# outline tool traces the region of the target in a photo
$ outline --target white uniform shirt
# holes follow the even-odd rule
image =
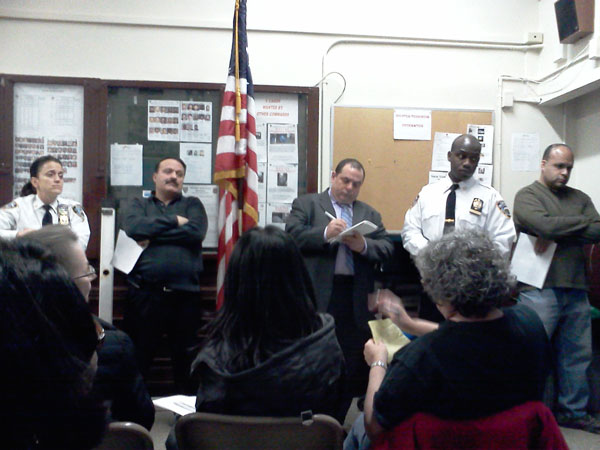
[[[16,199],[0,208],[0,237],[8,239],[16,237],[17,232],[27,228],[34,229],[38,229],[42,227],[42,219],[45,213],[44,204],[35,193],[28,196],[16,198]],[[88,220],[80,204],[77,202],[64,198],[58,197],[51,205],[50,212],[53,219],[53,224],[59,224],[68,225],[77,236],[80,243],[85,251],[89,240],[90,232]]]
[[[483,185],[472,177],[459,183],[459,187],[456,191],[455,230],[461,229],[478,228],[486,230],[491,238],[505,254],[509,252],[516,236],[514,225],[509,211],[500,194],[494,188]],[[411,255],[415,255],[431,241],[440,238],[443,234],[447,196],[453,183],[447,174],[445,178],[423,187],[413,205],[406,213],[402,236],[403,246]]]

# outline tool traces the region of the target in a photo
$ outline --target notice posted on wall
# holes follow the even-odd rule
[[[110,182],[111,186],[141,186],[143,178],[143,146],[139,144],[129,145],[124,145],[115,143],[110,146]]]
[[[511,139],[511,167],[513,171],[535,171],[539,170],[541,156],[540,154],[539,133],[513,133]]]
[[[218,194],[219,190],[217,185],[198,185],[184,184],[183,189],[183,195],[188,196],[193,196],[199,198],[205,209],[208,221],[208,228],[206,236],[203,242],[203,248],[216,248],[218,244],[218,226],[217,222],[218,218]]]
[[[435,131],[433,147],[431,170],[448,172],[450,169],[450,164],[448,160],[448,152],[450,151],[452,143],[459,135],[458,133],[436,132]]]
[[[185,180],[188,183],[202,183],[207,184],[211,183],[212,159],[212,151],[211,144],[205,143],[180,143],[180,157],[185,163],[187,167],[186,169]]]
[[[180,101],[152,100],[148,100],[148,141],[180,141]]]
[[[298,124],[298,94],[269,93],[255,93],[255,110],[257,123]]]
[[[212,119],[213,115],[212,106],[212,102],[181,102],[180,128],[180,140],[188,142],[203,142],[212,143]]]
[[[393,131],[394,139],[399,140],[431,140],[431,127],[432,115],[431,110],[405,109],[395,109],[393,113]]]
[[[467,133],[476,136],[482,147],[479,164],[493,164],[493,150],[494,128],[492,125],[485,125],[467,124]]]
[[[267,178],[268,174],[267,171],[267,162],[258,162],[257,165],[258,190],[258,199],[259,203],[262,202],[266,202],[267,192]]]
[[[298,166],[291,164],[268,164],[267,185],[267,198],[270,203],[291,203],[298,195]]]
[[[270,224],[278,227],[285,230],[285,224],[290,213],[291,209],[291,203],[274,203],[271,202],[267,203],[266,220],[266,225]]]
[[[32,162],[40,156],[51,155],[61,159],[64,171],[64,179],[63,196],[81,202],[82,198],[83,130],[83,110],[84,94],[83,86],[69,85],[15,83],[13,91],[14,110],[13,173],[13,196],[19,196],[21,188],[29,179],[29,168]]]
[[[284,125],[274,124],[269,124],[268,129],[268,162],[272,164],[278,163],[293,164],[298,164],[297,125],[295,124]]]

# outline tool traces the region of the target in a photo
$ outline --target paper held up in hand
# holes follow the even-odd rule
[[[377,230],[377,226],[373,223],[367,220],[364,220],[359,223],[352,226],[346,229],[336,236],[328,240],[329,243],[337,242],[341,240],[345,236],[356,232],[364,236],[364,235],[368,234]]]
[[[388,365],[392,361],[394,354],[400,349],[410,342],[410,341],[404,334],[399,327],[397,327],[389,318],[381,320],[372,320],[368,322],[372,334],[375,342],[379,343],[381,342],[385,344],[388,354]]]
[[[545,252],[541,254],[536,254],[534,248],[538,238],[524,233],[520,233],[511,261],[511,271],[520,282],[542,289],[557,245],[554,241],[549,245]]]
[[[136,241],[127,236],[127,235],[123,230],[119,230],[119,232],[111,264],[117,269],[126,274],[129,274],[135,265],[141,254],[144,251],[145,247],[140,246]]]

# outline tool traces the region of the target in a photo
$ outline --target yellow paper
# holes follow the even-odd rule
[[[375,342],[379,343],[381,342],[385,344],[388,352],[388,365],[392,361],[394,354],[401,348],[410,342],[410,341],[398,327],[388,318],[381,320],[372,320],[368,322],[370,328]]]

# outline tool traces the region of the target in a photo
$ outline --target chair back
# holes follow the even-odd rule
[[[401,448],[406,450],[415,449],[509,449],[544,449],[569,450],[551,411],[541,402],[531,401],[488,417],[470,420],[444,420],[427,413],[417,413],[377,439],[372,448],[376,450],[388,450]]]
[[[343,429],[337,420],[329,416],[319,414],[313,415],[311,420],[304,421],[300,418],[290,418],[235,416],[199,412],[183,416],[176,422],[176,434],[179,450],[204,450],[213,449],[244,450],[249,449],[292,450],[296,449],[337,450],[342,448],[343,440]]]
[[[109,424],[105,435],[99,446],[94,450],[154,450],[153,442],[149,432],[142,426],[132,422],[114,422]]]

